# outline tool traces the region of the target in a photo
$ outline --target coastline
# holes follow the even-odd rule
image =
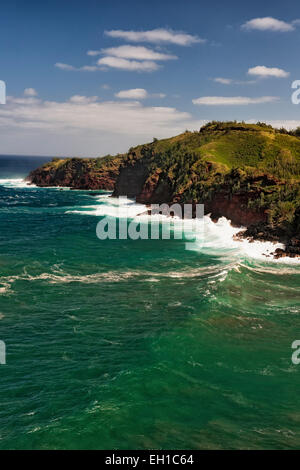
[[[55,158],[30,173],[26,180],[42,187],[68,187],[72,190],[110,190],[114,197],[122,196],[130,198],[141,204],[192,205],[193,217],[198,204],[204,204],[204,215],[210,215],[212,220],[216,221],[223,217],[231,221],[233,227],[246,227],[243,231],[239,230],[235,237],[245,238],[251,243],[255,241],[275,242],[281,244],[274,253],[275,258],[300,258],[300,138],[295,135],[284,133],[263,123],[251,124],[213,121],[194,132],[187,131],[177,136],[149,143],[132,148],[125,154],[92,159],[69,158],[61,159]]]
[[[232,236],[233,241],[240,242],[246,241],[250,244],[257,242],[274,245],[274,252],[265,254],[266,259],[271,257],[275,260],[287,258],[300,261],[300,250],[297,245],[294,251],[290,249],[291,246],[287,240],[286,236],[279,237],[274,235],[268,237],[263,231],[263,227],[258,228],[256,227],[245,227],[241,224],[232,223],[232,221],[222,214],[218,217],[214,217],[209,213],[205,212],[206,216],[209,216],[213,223],[217,223],[219,219],[224,218],[230,223],[231,227],[237,229],[237,232]],[[111,194],[106,197],[115,198],[114,193],[111,189],[78,188],[67,186],[63,186],[60,184],[50,186],[48,185],[37,184],[30,182],[30,177],[28,176],[22,181],[28,186],[34,186],[42,188],[57,188],[61,190],[84,191],[89,191],[91,196],[96,197],[102,195],[95,192],[101,190]],[[148,209],[135,216],[148,216],[152,217],[154,216],[151,212],[151,204],[147,203],[143,205]],[[169,217],[172,218],[175,216],[164,214],[160,214],[165,218]],[[172,205],[172,202],[160,202],[160,204],[168,204]],[[134,201],[138,204],[143,204],[142,202]]]
[[[225,219],[229,223],[232,228],[238,231],[232,235],[232,240],[236,242],[243,242],[245,241],[250,244],[257,242],[267,245],[266,246],[267,253],[262,255],[268,258],[273,257],[274,260],[278,260],[284,258],[289,258],[295,260],[299,258],[300,262],[300,253],[296,252],[288,251],[287,252],[285,242],[279,239],[277,240],[265,238],[264,239],[261,235],[256,237],[248,235],[248,227],[238,226],[236,224],[232,224],[231,220],[224,216],[222,216],[217,219],[211,217],[211,214],[206,214],[206,217],[209,217],[212,223],[217,224],[220,219]],[[155,214],[151,214],[151,205],[146,205],[147,210],[137,215],[138,216],[144,216],[155,217]],[[161,212],[162,217],[171,219],[178,218],[178,216],[164,214]],[[270,247],[272,244],[274,247],[274,251],[270,253]]]

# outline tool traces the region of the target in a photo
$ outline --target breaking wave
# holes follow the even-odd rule
[[[283,243],[276,243],[265,241],[250,241],[246,239],[234,239],[235,235],[245,229],[242,227],[237,228],[232,226],[229,220],[224,217],[220,218],[215,224],[208,214],[203,221],[199,220],[197,229],[197,239],[188,249],[218,256],[222,253],[225,255],[231,255],[238,259],[254,259],[262,261],[268,261],[274,263],[300,265],[299,259],[295,258],[283,258],[275,259],[273,254],[277,248],[284,248]],[[103,216],[132,219],[137,222],[148,223],[152,220],[158,220],[162,223],[170,223],[170,218],[163,215],[147,215],[147,205],[138,204],[133,200],[125,198],[113,198],[106,194],[95,198],[98,204],[83,206],[79,209],[67,211],[66,213],[75,213],[84,215]],[[182,219],[175,217],[171,219],[174,232],[182,227]],[[192,222],[197,225],[197,220]]]

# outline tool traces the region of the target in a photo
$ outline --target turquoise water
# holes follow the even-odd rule
[[[99,240],[96,236],[96,224],[106,212],[112,214],[118,203],[105,195],[94,197],[88,192],[27,187],[18,179],[29,167],[38,165],[31,162],[5,170],[0,161],[0,339],[6,342],[8,364],[0,366],[0,449],[7,449],[267,449],[297,449],[300,443],[300,412],[299,401],[300,367],[291,362],[291,343],[300,337],[299,267],[295,264],[273,262],[259,255],[261,248],[228,243],[230,229],[226,223],[218,227],[207,222],[207,237],[202,247],[188,251],[183,240]]]

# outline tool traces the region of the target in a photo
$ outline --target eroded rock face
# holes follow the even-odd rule
[[[170,203],[174,200],[172,189],[168,181],[160,179],[160,173],[161,172],[157,171],[149,177],[148,177],[140,193],[136,197],[137,202],[145,204],[151,204]]]
[[[116,197],[124,195],[131,198],[135,198],[138,203],[147,204],[178,203],[183,204],[183,194],[174,193],[172,187],[167,178],[163,178],[161,171],[157,170],[152,173],[140,162],[120,169],[120,173],[116,183],[113,195]],[[223,191],[215,193],[212,198],[196,202],[204,204],[204,210],[205,214],[211,214],[212,218],[216,220],[223,216],[231,220],[233,225],[240,226],[242,225],[247,227],[253,224],[267,221],[267,214],[262,210],[248,209],[249,194],[241,192],[233,195],[225,188]],[[185,201],[195,205],[195,201]]]
[[[238,227],[243,226],[248,227],[248,226],[262,222],[267,222],[267,214],[262,210],[256,210],[248,208],[249,195],[246,193],[238,193],[231,196],[230,194],[224,192],[222,193],[218,193],[213,196],[212,200],[204,201],[204,210],[206,215],[210,213],[213,219],[217,219],[223,216],[230,220],[232,224]]]
[[[56,186],[69,187],[73,189],[89,189],[93,190],[98,189],[109,190],[113,190],[119,173],[119,169],[121,158],[115,157],[116,158],[104,159],[91,159],[87,160],[83,159],[55,159],[47,164],[32,171],[27,178],[29,182],[38,186],[43,187]]]
[[[122,196],[126,196],[129,198],[137,198],[140,193],[142,192],[144,184],[148,176],[149,172],[147,166],[143,164],[140,160],[136,162],[129,162],[124,166],[120,168],[119,174],[115,184],[113,196],[116,197]]]

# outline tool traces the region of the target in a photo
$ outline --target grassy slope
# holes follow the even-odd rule
[[[196,154],[200,159],[224,164],[229,169],[250,166],[269,171],[275,161],[294,165],[297,172],[296,177],[300,180],[300,139],[296,137],[282,134],[270,127],[262,127],[257,125],[245,124],[219,123],[206,125],[200,133],[195,133],[187,132],[176,137],[155,142],[151,145],[156,153],[166,153],[179,149],[185,153],[188,152]],[[281,176],[283,174],[273,171],[274,176]],[[287,177],[291,176],[290,171],[285,175]]]

